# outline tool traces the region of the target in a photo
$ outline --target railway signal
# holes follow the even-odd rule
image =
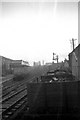
[[[56,56],[57,62],[58,64],[58,59],[59,59],[58,55]]]
[[[54,53],[53,54],[53,60],[56,60],[58,64],[59,57],[57,56],[59,55],[57,55]],[[56,56],[55,58],[55,54]]]
[[[53,53],[53,61],[55,59],[54,56],[55,55],[57,54]]]

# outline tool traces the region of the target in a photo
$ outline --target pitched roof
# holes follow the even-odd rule
[[[80,47],[80,43],[70,54],[69,52],[69,55],[73,53],[76,49]]]

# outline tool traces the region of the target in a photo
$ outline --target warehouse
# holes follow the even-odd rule
[[[73,75],[78,79],[80,80],[80,43],[69,55],[69,65]]]

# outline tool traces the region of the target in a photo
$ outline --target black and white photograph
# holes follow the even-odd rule
[[[80,0],[0,0],[0,120],[44,120],[42,119],[49,120],[80,120],[80,62]]]

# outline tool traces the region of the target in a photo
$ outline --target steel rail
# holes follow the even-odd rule
[[[17,116],[16,112],[18,110],[20,112],[22,111],[19,110],[21,106],[26,102],[27,102],[27,94],[26,93],[24,94],[13,103],[4,111],[2,113],[2,120],[11,120],[8,118],[12,117],[10,118],[15,118],[13,116]],[[16,114],[16,115],[15,115],[15,114]]]
[[[1,100],[0,103],[2,103],[9,100],[9,99],[18,94],[26,89],[25,87],[24,89],[18,90],[20,91],[13,93],[15,94],[10,95],[7,97]]]
[[[20,84],[17,90],[18,90],[18,91],[11,95],[7,97],[0,101],[1,104],[2,102],[2,120],[9,120],[9,119],[14,117],[11,117],[17,115],[16,112],[17,110],[18,114],[20,112],[23,107],[24,109],[25,105],[23,104],[27,103],[26,99],[27,101],[27,88],[26,90],[27,86],[26,88],[25,83],[26,83],[33,80],[35,77],[31,78],[33,79],[30,79],[26,82]],[[21,109],[20,108],[21,106]]]
[[[2,93],[2,97],[4,97],[13,91],[13,92],[17,91],[17,89],[26,84],[23,84],[26,82],[19,84],[15,84],[15,85],[9,88],[5,91],[2,91],[3,95]]]

